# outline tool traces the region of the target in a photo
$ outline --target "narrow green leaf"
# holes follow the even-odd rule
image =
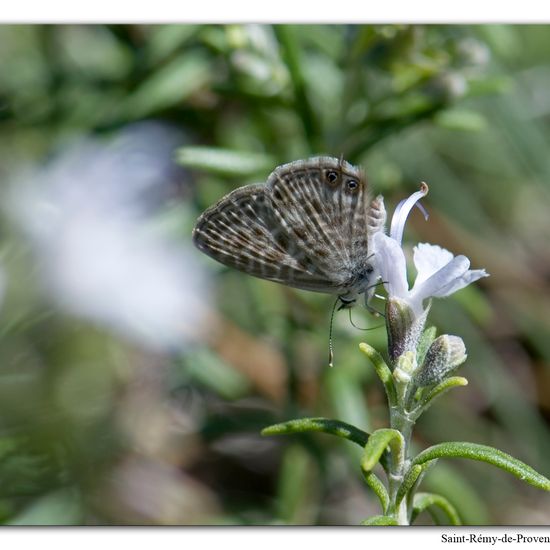
[[[422,398],[420,403],[413,412],[414,416],[417,417],[431,406],[436,398],[442,395],[454,387],[466,386],[468,384],[468,380],[464,377],[454,376],[455,377],[450,377],[443,380],[433,388]]]
[[[373,491],[377,496],[380,502],[381,507],[383,512],[387,512],[389,505],[390,501],[389,496],[387,490],[385,486],[378,476],[377,476],[371,471],[366,471],[362,469],[362,473],[364,478],[366,482]]]
[[[435,460],[418,465],[413,464],[406,474],[402,483],[398,490],[396,497],[396,507],[400,502],[404,498],[420,479],[419,479],[422,474],[432,466],[435,462]]]
[[[380,515],[376,516],[373,516],[361,522],[361,525],[368,526],[394,526],[398,525],[398,524],[395,518],[391,516]]]
[[[487,119],[482,115],[474,111],[454,109],[449,109],[438,112],[434,118],[434,122],[438,125],[445,128],[453,130],[472,131],[480,131],[486,128],[487,124]]]
[[[178,57],[156,70],[151,76],[144,80],[136,90],[128,96],[121,110],[124,115],[130,118],[143,117],[180,104],[185,101],[194,93],[202,89],[212,76],[212,70],[209,59],[200,52],[194,51]]]
[[[229,176],[246,176],[265,171],[270,171],[275,165],[275,160],[270,156],[265,154],[248,152],[236,151],[210,147],[190,146],[180,148],[176,152],[176,162],[187,167],[194,168]]]
[[[437,507],[442,510],[449,520],[451,525],[463,525],[457,511],[451,503],[447,499],[440,495],[431,493],[417,493],[414,498],[413,505],[413,509],[411,517],[411,524],[415,520],[417,516],[425,510],[432,506]]]
[[[367,443],[365,449],[361,462],[361,468],[366,472],[371,471],[378,462],[386,449],[389,445],[392,452],[392,460],[396,463],[402,463],[404,459],[404,440],[402,435],[399,431],[392,429],[380,429],[371,434]]]
[[[338,436],[349,440],[363,447],[366,445],[369,439],[369,434],[351,425],[341,421],[328,419],[320,417],[314,418],[305,418],[292,420],[267,427],[262,430],[261,434],[265,436],[274,435],[282,435],[315,431]]]
[[[306,89],[305,82],[302,56],[303,50],[299,42],[299,37],[302,31],[293,26],[285,25],[279,25],[274,28],[281,47],[283,58],[290,74],[294,90],[295,102],[296,108],[300,115],[309,144],[310,148],[314,150],[319,147],[318,138],[320,131],[317,120],[318,118],[314,112]]]
[[[284,452],[279,478],[276,504],[277,516],[286,525],[300,525],[313,523],[317,512],[316,505],[319,500],[320,483],[318,465],[312,456],[300,445],[290,445]]]
[[[529,466],[517,459],[495,448],[478,444],[466,442],[445,442],[428,448],[423,451],[413,460],[412,469],[417,465],[421,465],[429,461],[440,458],[464,458],[486,462],[502,469],[510,473],[519,479],[543,490],[550,491],[550,480]]]
[[[185,364],[185,369],[186,375],[191,376],[193,380],[213,390],[228,400],[235,399],[246,394],[250,387],[250,381],[241,373],[236,370],[219,356],[209,349],[205,348],[191,353],[186,359]]]
[[[360,343],[359,348],[370,360],[374,367],[377,374],[384,385],[387,397],[390,404],[391,405],[395,404],[396,400],[396,392],[391,371],[382,357],[379,352],[369,345],[365,343]]]
[[[150,27],[150,34],[148,39],[144,44],[146,50],[144,55],[149,65],[160,62],[164,59],[178,50],[195,35],[201,30],[200,25],[194,25],[169,24]]]
[[[364,389],[357,373],[342,365],[342,367],[328,369],[325,376],[327,396],[330,401],[331,408],[334,412],[334,417],[347,422],[355,426],[361,426],[367,429],[370,423],[369,420],[370,412],[367,405]],[[345,356],[339,355],[339,360],[345,360]]]

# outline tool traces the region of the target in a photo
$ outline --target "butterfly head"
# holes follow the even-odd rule
[[[340,295],[339,297],[338,295],[339,305],[337,309],[339,311],[345,309],[349,309],[355,306],[357,300],[356,296],[355,298],[348,297],[347,295]]]
[[[353,307],[356,303],[359,296],[364,294],[365,305],[369,309],[369,303],[374,295],[377,284],[378,286],[379,274],[374,261],[374,254],[371,254],[362,265],[353,270],[353,276],[346,282],[345,287],[349,289],[345,294],[339,295],[340,305],[339,309],[347,309]]]

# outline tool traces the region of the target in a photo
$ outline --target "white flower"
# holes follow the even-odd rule
[[[169,351],[181,348],[195,339],[204,327],[209,284],[190,247],[173,239],[158,226],[159,207],[174,181],[171,154],[178,141],[165,127],[149,123],[128,128],[111,141],[83,140],[64,151],[51,163],[12,189],[10,210],[30,240],[41,271],[41,280],[50,299],[70,314],[84,318],[150,348]]]
[[[401,243],[406,220],[412,208],[428,191],[428,186],[424,183],[420,190],[399,204],[393,216],[389,236],[380,231],[374,235],[373,242],[382,280],[390,298],[397,298],[407,303],[417,317],[424,312],[424,301],[432,297],[446,297],[473,282],[488,275],[484,269],[470,270],[470,260],[464,255],[455,256],[449,251],[438,246],[425,243],[418,244],[414,249],[413,261],[418,274],[411,289],[408,284],[405,255]]]

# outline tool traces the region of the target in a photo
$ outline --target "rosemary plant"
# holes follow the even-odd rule
[[[359,344],[360,350],[368,357],[385,389],[389,414],[389,427],[377,430],[371,434],[344,422],[322,418],[308,418],[293,420],[265,428],[262,435],[273,435],[312,431],[319,431],[343,437],[364,448],[360,465],[363,478],[379,499],[382,514],[365,519],[363,525],[410,525],[422,511],[439,508],[451,525],[461,525],[461,520],[454,506],[442,495],[419,492],[419,486],[428,469],[434,466],[439,458],[456,457],[483,461],[498,467],[536,487],[550,491],[550,481],[526,464],[493,447],[467,442],[444,442],[425,449],[413,457],[411,450],[411,437],[415,423],[437,398],[453,388],[467,385],[467,379],[453,374],[467,358],[464,342],[459,336],[444,334],[436,337],[436,327],[426,325],[432,298],[448,296],[480,278],[488,276],[485,270],[469,270],[470,262],[466,256],[455,256],[441,247],[423,243],[414,248],[414,259],[417,275],[412,288],[408,286],[405,254],[401,243],[406,220],[411,210],[429,190],[424,183],[420,190],[399,204],[393,216],[389,236],[380,231],[373,239],[379,273],[387,293],[385,317],[388,343],[387,360],[376,350],[366,343]],[[386,478],[385,482],[373,471],[377,464],[381,465]]]

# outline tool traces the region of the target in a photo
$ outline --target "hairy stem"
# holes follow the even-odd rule
[[[400,405],[390,407],[390,420],[391,428],[399,431],[403,437],[403,447],[402,458],[399,460],[392,460],[388,477],[389,481],[389,488],[390,506],[399,525],[409,525],[410,515],[410,511],[408,508],[408,499],[402,499],[400,503],[396,505],[398,492],[404,480],[404,476],[410,465],[410,443],[414,421],[410,414]]]

